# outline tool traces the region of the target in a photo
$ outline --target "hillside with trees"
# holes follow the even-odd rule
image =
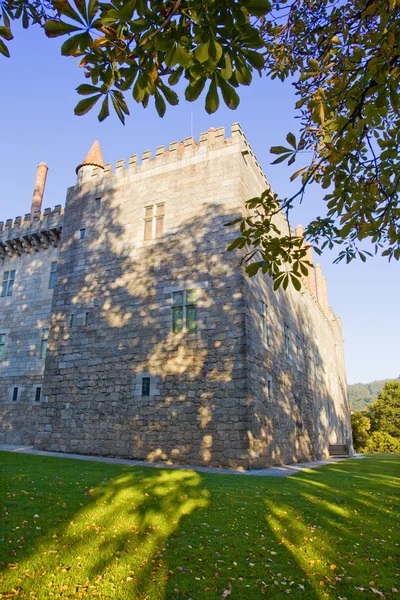
[[[386,382],[376,401],[369,406],[368,409],[362,412],[353,412],[351,416],[354,448],[359,452],[400,452],[400,379]]]
[[[397,380],[395,379],[378,380],[367,383],[357,383],[348,386],[350,408],[352,412],[366,410],[371,403],[375,402],[387,381]],[[396,379],[400,380],[400,376]]]

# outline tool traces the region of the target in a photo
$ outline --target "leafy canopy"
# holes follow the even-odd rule
[[[77,115],[85,114],[97,105],[100,122],[109,117],[111,107],[123,123],[129,112],[127,96],[146,107],[152,98],[160,116],[164,115],[167,104],[176,105],[180,99],[174,88],[180,80],[185,82],[185,99],[193,102],[205,91],[205,107],[208,113],[216,112],[222,100],[231,110],[238,107],[240,87],[250,85],[255,72],[283,80],[290,78],[298,97],[296,108],[299,119],[299,134],[288,133],[285,145],[273,146],[270,151],[277,156],[275,163],[301,161],[290,180],[300,179],[299,189],[292,197],[280,199],[269,190],[263,195],[248,202],[249,214],[241,220],[240,236],[230,248],[246,248],[247,273],[252,276],[260,270],[273,278],[277,287],[292,283],[298,290],[310,267],[302,239],[277,227],[277,215],[282,211],[288,216],[294,202],[302,200],[310,183],[318,183],[325,191],[326,212],[305,227],[305,237],[318,253],[326,247],[339,249],[336,261],[358,258],[365,262],[367,255],[378,254],[398,260],[400,256],[399,192],[400,182],[399,153],[400,137],[400,0],[274,0],[135,0],[106,2],[75,0],[34,1],[0,0],[0,53],[9,57],[8,43],[12,38],[12,20],[21,19],[24,27],[34,24],[42,25],[48,37],[64,37],[62,55],[77,57],[88,81],[76,89],[83,98],[74,109]]]

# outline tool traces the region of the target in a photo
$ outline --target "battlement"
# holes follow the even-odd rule
[[[238,123],[234,123],[231,127],[231,137],[226,136],[224,127],[212,128],[199,136],[199,140],[195,140],[191,135],[180,142],[172,142],[168,148],[161,146],[157,147],[153,158],[150,150],[143,151],[140,163],[138,154],[130,156],[128,163],[125,167],[125,159],[121,159],[116,162],[114,171],[111,163],[105,165],[104,169],[97,167],[92,167],[92,179],[107,177],[113,175],[120,176],[145,172],[151,169],[164,168],[177,161],[183,161],[187,159],[199,158],[209,152],[222,150],[231,146],[239,145],[241,153],[252,161],[253,166],[263,179],[268,187],[269,185],[259,163]]]
[[[24,217],[18,216],[14,219],[10,219],[0,222],[0,259],[29,253],[33,251],[37,252],[41,249],[46,249],[50,246],[58,247],[62,228],[64,210],[61,205],[56,205],[53,209],[47,208],[42,212],[35,212],[32,218],[30,213],[26,213]]]

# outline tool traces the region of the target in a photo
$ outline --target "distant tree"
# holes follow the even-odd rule
[[[12,20],[21,19],[24,28],[33,23],[42,25],[49,37],[67,36],[61,50],[63,55],[78,57],[88,83],[78,86],[78,93],[85,96],[74,109],[81,116],[100,102],[99,121],[109,117],[110,104],[123,123],[129,111],[125,96],[130,91],[135,101],[146,107],[151,97],[160,116],[164,115],[167,104],[178,104],[179,98],[173,87],[181,80],[185,82],[185,99],[194,101],[205,91],[205,108],[209,114],[217,111],[221,98],[229,108],[236,109],[240,100],[237,89],[250,84],[254,73],[265,73],[272,79],[291,79],[296,91],[300,131],[298,138],[290,132],[285,146],[275,146],[270,150],[278,157],[275,162],[287,160],[290,167],[298,158],[306,160],[290,179],[301,178],[300,188],[292,197],[279,199],[271,190],[249,202],[250,216],[241,221],[241,234],[230,248],[246,249],[247,273],[253,275],[260,270],[274,278],[275,287],[293,285],[300,290],[302,277],[310,268],[302,241],[289,231],[280,231],[273,216],[282,210],[288,214],[295,201],[301,201],[309,185],[317,182],[325,191],[326,213],[313,220],[305,229],[306,240],[318,251],[339,246],[338,262],[374,254],[400,259],[399,193],[400,185],[400,5],[399,0],[274,0],[115,0],[111,2],[54,0],[0,0],[0,53],[9,57],[7,43],[12,37]],[[368,252],[359,245],[368,241]]]
[[[351,410],[354,411],[366,410],[370,404],[377,400],[378,395],[382,391],[383,387],[387,381],[392,381],[395,379],[387,379],[383,380],[377,380],[367,383],[360,383],[352,384],[348,386],[349,401]],[[396,379],[400,382],[400,376]]]
[[[367,441],[364,449],[369,452],[400,452],[400,439],[392,436],[387,433],[380,431],[374,431],[369,437]]]
[[[351,423],[353,438],[353,444],[356,451],[363,451],[366,447],[369,437],[369,432],[371,427],[371,423],[369,418],[362,412],[356,412],[351,415]]]
[[[368,416],[371,422],[371,431],[377,431],[388,434],[396,438],[400,438],[400,381],[387,381],[376,402],[370,405],[368,412]]]

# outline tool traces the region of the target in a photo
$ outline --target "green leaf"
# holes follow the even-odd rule
[[[213,114],[218,109],[219,105],[219,97],[217,88],[214,78],[210,85],[209,90],[206,97],[205,107],[208,114]]]
[[[292,153],[288,153],[281,156],[276,159],[271,163],[272,165],[281,163],[282,162],[291,156]]]
[[[178,44],[174,56],[175,63],[174,64],[178,63],[181,67],[187,68],[189,67],[192,61],[192,59],[190,55],[182,46]],[[170,65],[173,66],[175,65]]]
[[[182,75],[184,70],[182,67],[178,67],[170,76],[168,80],[170,86],[171,85],[172,86],[177,84],[179,81]]]
[[[237,81],[241,84],[246,86],[250,84],[252,80],[252,76],[250,70],[244,65],[237,65],[235,73]]]
[[[45,23],[44,27],[46,35],[51,38],[56,37],[77,31],[81,31],[81,28],[77,27],[77,26],[62,22],[62,21],[49,20]]]
[[[190,102],[195,101],[199,97],[205,86],[207,80],[208,79],[204,76],[200,78],[189,84],[185,91],[185,98]]]
[[[10,55],[9,51],[7,47],[1,39],[0,42],[0,53],[7,57],[8,59],[10,56]]]
[[[7,40],[8,41],[14,38],[13,37],[11,30],[7,27],[3,26],[0,26],[0,37]]]
[[[270,152],[273,154],[279,154],[291,152],[290,148],[288,148],[281,146],[274,146],[270,148]]]
[[[160,117],[163,117],[166,111],[166,104],[163,97],[162,96],[158,90],[156,90],[155,93],[155,105],[157,112]]]
[[[245,4],[246,8],[250,14],[259,17],[266,15],[271,9],[271,5],[269,0],[251,0]]]
[[[227,54],[224,59],[224,66],[221,70],[220,74],[225,80],[229,80],[232,76],[232,63],[229,54]]]
[[[265,61],[264,56],[263,56],[258,52],[254,50],[243,50],[243,53],[246,57],[248,61],[254,68],[258,70],[262,70],[263,69],[265,65]]]
[[[170,88],[165,85],[162,85],[161,88],[164,95],[166,99],[169,104],[174,106],[179,104],[179,98],[176,92],[174,91]]]
[[[82,24],[83,24],[82,18],[80,16],[72,7],[70,3],[66,0],[53,0],[52,4],[54,7],[60,14],[65,16]]]
[[[68,38],[63,44],[61,48],[61,54],[64,56],[75,56],[82,53],[84,48],[90,44],[91,39],[87,32],[84,32]]]
[[[247,274],[251,277],[257,274],[257,273],[262,266],[264,262],[260,261],[259,262],[255,262],[250,264],[251,265],[246,266],[245,270]]]
[[[95,86],[88,84],[80,84],[76,89],[77,93],[81,95],[89,95],[95,93],[99,93],[100,89]]]
[[[296,139],[293,133],[288,133],[287,137],[286,138],[287,142],[295,149],[296,149]]]
[[[291,279],[291,281],[294,287],[297,291],[300,291],[301,289],[301,281],[292,273],[290,273]]]
[[[201,44],[196,48],[196,49],[194,53],[197,60],[201,63],[202,63],[206,62],[209,58],[209,41],[206,42]]]
[[[105,120],[109,115],[109,99],[108,95],[106,95],[102,103],[101,109],[98,115],[98,119],[100,123],[101,122]]]
[[[227,248],[228,251],[231,251],[237,248],[243,248],[245,244],[245,238],[241,237],[239,237],[235,239]]]
[[[74,111],[76,115],[81,116],[87,113],[96,103],[102,95],[103,94],[97,94],[97,95],[81,100],[76,106]]]
[[[221,77],[219,77],[219,85],[221,89],[223,98],[225,103],[231,110],[235,110],[238,106],[240,102],[240,98],[234,88]]]

